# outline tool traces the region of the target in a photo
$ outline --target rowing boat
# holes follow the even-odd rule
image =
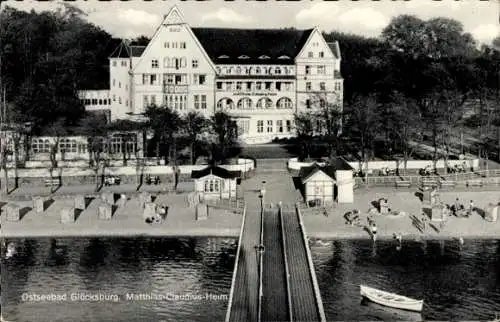
[[[360,294],[370,300],[381,305],[405,310],[421,312],[422,311],[423,305],[423,300],[418,300],[403,296],[393,293],[382,291],[377,289],[362,285],[360,285]]]

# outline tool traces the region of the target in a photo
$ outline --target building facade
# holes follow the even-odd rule
[[[248,144],[269,142],[274,139],[294,136],[293,122],[295,113],[313,111],[334,101],[342,108],[343,80],[340,73],[340,49],[337,42],[327,43],[318,28],[306,30],[286,29],[246,29],[192,28],[187,24],[178,8],[173,7],[156,30],[147,46],[131,46],[125,41],[110,55],[110,89],[105,91],[79,91],[87,110],[108,110],[112,120],[140,118],[148,105],[168,106],[181,114],[196,111],[208,117],[219,111],[224,111],[234,117],[239,127],[239,138]]]

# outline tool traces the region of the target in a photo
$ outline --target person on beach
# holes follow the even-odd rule
[[[473,209],[474,211],[474,204],[473,200],[470,200],[469,207],[469,213],[471,216]]]
[[[373,223],[373,225],[371,227],[371,232],[373,241],[375,242],[377,237],[377,227],[375,223]]]
[[[456,198],[454,206],[454,211],[456,216],[457,213],[460,209],[460,205],[459,198]]]

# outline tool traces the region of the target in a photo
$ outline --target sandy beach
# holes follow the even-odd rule
[[[412,218],[423,218],[422,210],[423,204],[414,192],[406,192],[378,189],[368,190],[356,192],[354,204],[345,204],[337,205],[333,211],[329,211],[328,217],[321,212],[307,209],[301,211],[306,232],[310,238],[329,239],[367,239],[372,237],[364,228],[368,223],[368,212],[371,202],[384,197],[389,199],[389,208],[408,213],[402,216],[378,215],[372,216],[378,228],[377,239],[392,239],[394,233],[400,233],[404,239],[452,239],[456,238],[479,239],[500,239],[500,219],[495,222],[488,222],[476,213],[468,218],[461,218],[453,216],[449,216],[442,226],[437,222],[428,220],[424,232],[419,231],[413,223]],[[465,192],[440,192],[440,200],[451,205],[457,197],[466,207],[472,199],[476,207],[482,208],[490,203],[498,203],[500,199],[500,193],[496,191],[469,191]],[[360,226],[347,225],[343,214],[354,209],[360,210]]]
[[[195,220],[195,208],[186,207],[186,195],[163,195],[159,194],[154,203],[169,205],[169,210],[165,221],[161,223],[148,224],[144,221],[139,204],[138,198],[130,198],[123,207],[118,207],[111,220],[103,220],[98,218],[97,210],[100,203],[97,199],[93,200],[84,211],[79,214],[75,222],[63,224],[60,220],[61,208],[73,206],[73,199],[63,198],[58,199],[42,213],[37,213],[32,210],[28,211],[19,222],[6,221],[5,211],[2,211],[2,236],[6,238],[17,237],[21,238],[52,237],[73,237],[84,236],[88,237],[111,236],[129,237],[136,236],[153,236],[172,237],[189,236],[238,237],[241,226],[242,215],[221,209],[210,208],[208,218],[204,220]],[[32,203],[28,201],[18,201],[14,202],[22,207],[32,207]]]

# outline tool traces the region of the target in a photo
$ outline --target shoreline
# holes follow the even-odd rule
[[[98,232],[90,232],[79,230],[75,231],[53,232],[46,231],[28,232],[17,231],[3,232],[1,239],[44,238],[142,238],[140,237],[150,238],[239,238],[240,228],[224,229],[216,228],[188,229],[181,232],[163,231],[154,228],[148,227],[153,230],[142,229],[138,231],[117,231],[109,230]],[[492,233],[480,234],[476,233],[464,234],[459,235],[446,233],[441,235],[419,234],[412,233],[408,234],[403,234],[403,241],[438,240],[457,240],[461,237],[465,240],[500,240],[500,235]],[[307,233],[307,226],[306,229],[306,234],[309,241],[324,240],[371,240],[371,237],[365,232],[354,232],[350,233],[340,232],[317,232]],[[379,234],[376,241],[386,241],[394,239],[392,234]]]

